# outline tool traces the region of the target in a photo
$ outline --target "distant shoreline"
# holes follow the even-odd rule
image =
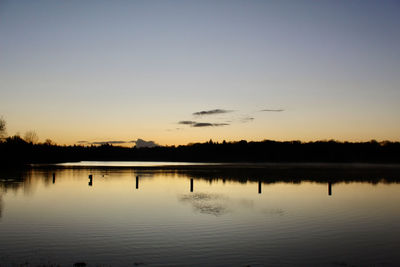
[[[230,164],[248,166],[270,166],[274,164],[278,166],[287,165],[306,165],[319,166],[329,164],[335,164],[339,166],[345,164],[400,164],[400,142],[378,142],[374,141],[359,143],[328,141],[320,141],[303,143],[299,141],[277,141],[265,140],[261,142],[249,142],[245,141],[216,143],[211,141],[204,143],[199,143],[176,147],[174,146],[169,147],[165,146],[133,148],[115,146],[108,144],[97,146],[61,146],[49,144],[37,144],[29,143],[17,137],[12,137],[0,143],[0,166],[42,163],[58,163],[88,161],[118,161],[125,162],[129,161],[154,162],[190,162],[194,165],[205,162],[212,164]]]

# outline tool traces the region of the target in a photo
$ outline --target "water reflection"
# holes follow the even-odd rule
[[[247,173],[242,169],[187,169],[97,168],[38,168],[0,172],[0,255],[0,262],[6,266],[18,266],[28,261],[33,267],[47,264],[71,266],[77,262],[86,262],[90,266],[131,266],[134,262],[150,265],[186,266],[195,264],[199,266],[256,265],[326,266],[338,262],[359,266],[378,265],[384,260],[395,267],[400,261],[398,253],[400,184],[395,172],[378,172],[371,170],[358,172],[341,170],[343,175],[332,176],[330,171],[304,171],[251,170]],[[335,184],[335,195],[332,189]]]
[[[3,205],[2,196],[2,194],[4,193],[0,192],[0,220],[2,216]]]
[[[186,194],[179,197],[179,200],[182,202],[191,204],[194,210],[199,213],[212,215],[216,216],[220,216],[228,212],[228,205],[229,199],[225,198],[221,195],[212,193],[195,193],[193,194]]]
[[[358,173],[353,170],[348,172],[347,174],[343,174],[343,169],[333,179],[328,169],[325,175],[321,175],[321,169],[317,173],[312,171],[309,173],[305,171],[300,172],[295,176],[290,176],[287,172],[283,171],[280,175],[276,174],[274,175],[269,172],[258,172],[258,178],[253,178],[255,175],[245,175],[241,169],[242,175],[238,176],[236,172],[234,174],[229,170],[204,170],[200,171],[196,169],[177,170],[161,169],[147,170],[149,169],[139,169],[97,168],[93,169],[79,168],[76,169],[72,168],[50,169],[44,168],[36,168],[32,169],[8,170],[0,170],[0,187],[4,190],[16,190],[21,187],[24,188],[24,192],[28,195],[38,181],[31,178],[41,176],[45,185],[56,184],[56,172],[68,173],[75,177],[86,174],[89,180],[88,185],[93,187],[94,177],[91,172],[95,171],[101,177],[105,178],[109,177],[109,172],[119,170],[124,172],[128,170],[136,177],[136,183],[135,188],[139,190],[139,177],[149,178],[155,175],[162,175],[168,177],[184,177],[191,176],[190,181],[190,192],[194,192],[194,180],[202,180],[206,181],[211,185],[220,181],[224,184],[228,181],[244,184],[251,182],[258,182],[258,194],[262,194],[262,184],[272,184],[281,182],[295,184],[300,184],[304,182],[324,183],[328,185],[328,195],[332,197],[332,185],[335,183],[345,183],[360,182],[374,184],[385,183],[383,184],[400,183],[400,171],[396,170],[391,170],[386,173],[381,173],[374,175],[374,172],[367,173],[362,171]]]
[[[282,209],[263,209],[262,212],[268,215],[273,215],[284,216],[286,213],[286,211]]]

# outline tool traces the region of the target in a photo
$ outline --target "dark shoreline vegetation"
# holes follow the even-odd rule
[[[400,163],[400,142],[392,142],[388,141],[378,142],[373,140],[369,142],[350,142],[326,141],[307,142],[293,141],[276,141],[266,140],[259,142],[248,142],[243,140],[238,142],[226,142],[218,143],[213,141],[177,146],[166,146],[133,148],[117,146],[106,144],[98,146],[85,146],[81,145],[65,146],[56,145],[50,142],[35,144],[31,142],[27,142],[18,136],[12,136],[4,139],[0,144],[0,164],[5,166],[38,163],[74,162],[81,161],[174,161],[197,162],[293,162],[301,163],[310,162],[345,163]]]

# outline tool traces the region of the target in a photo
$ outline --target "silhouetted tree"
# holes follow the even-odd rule
[[[0,121],[0,139],[4,138],[6,134],[6,123],[5,121],[1,116]]]
[[[27,131],[24,136],[24,140],[29,143],[36,144],[38,142],[39,138],[35,131]]]
[[[44,143],[43,144],[48,146],[55,145],[55,143],[50,139],[46,139]]]

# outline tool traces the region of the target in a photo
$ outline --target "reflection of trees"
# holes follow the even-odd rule
[[[0,220],[2,216],[3,205],[2,196],[2,192],[0,192]]]
[[[33,169],[25,169],[23,168],[18,170],[12,169],[4,170],[0,171],[0,219],[1,217],[4,204],[2,196],[8,192],[11,191],[15,193],[21,189],[25,195],[29,195],[33,192],[35,187],[38,183],[38,177],[41,178]]]
[[[1,117],[0,118],[0,140],[5,136],[6,132],[6,124],[5,120]]]
[[[364,165],[356,166],[338,165],[336,166],[328,164],[319,166],[315,165],[278,164],[272,165],[254,164],[242,165],[229,164],[231,165],[209,166],[190,166],[150,168],[137,168],[138,175],[152,171],[159,174],[176,177],[181,176],[212,181],[219,181],[217,180],[245,183],[249,181],[254,182],[262,181],[264,183],[274,183],[278,182],[295,183],[300,183],[303,181],[308,181],[322,183],[333,182],[331,183],[344,182],[365,182],[374,184],[381,183],[400,183],[400,167]]]
[[[357,182],[363,182],[375,184],[380,183],[400,183],[400,168],[378,167],[361,167],[357,168],[351,167],[313,167],[276,165],[266,166],[255,165],[251,166],[236,165],[224,165],[222,166],[204,166],[152,167],[130,168],[108,167],[49,167],[49,166],[11,170],[0,170],[0,187],[5,193],[9,190],[15,191],[22,188],[25,194],[31,194],[38,182],[43,182],[46,187],[52,185],[52,177],[53,173],[63,176],[67,176],[77,180],[83,177],[87,178],[88,173],[99,173],[106,178],[108,173],[112,173],[112,177],[124,176],[129,172],[134,178],[138,175],[141,177],[150,177],[156,175],[161,175],[178,178],[182,177],[186,178],[203,179],[209,182],[226,181],[243,183],[250,182],[275,183],[279,182],[290,183],[300,183],[304,181],[308,181],[320,183]]]
[[[3,192],[6,193],[9,191],[13,191],[15,192],[21,189],[23,190],[24,194],[31,194],[36,183],[34,178],[36,175],[34,170],[26,169],[27,170],[21,169],[23,170],[8,170],[0,172],[0,187]]]

